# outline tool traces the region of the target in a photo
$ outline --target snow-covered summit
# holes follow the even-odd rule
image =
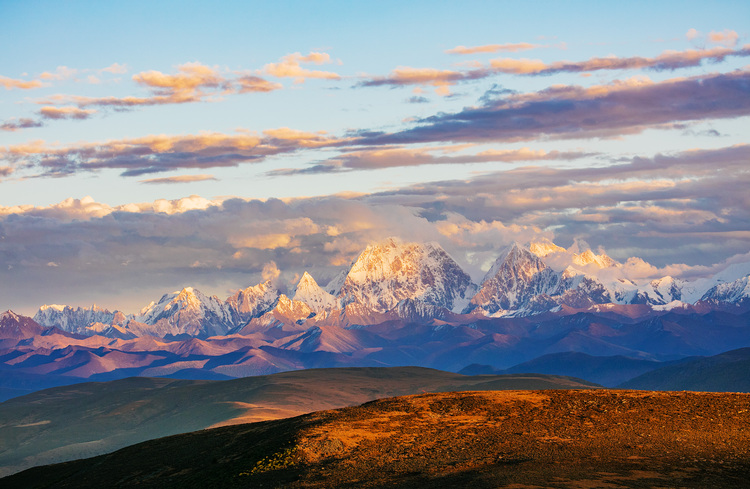
[[[312,276],[307,272],[305,272],[296,287],[295,293],[292,300],[302,302],[308,305],[316,314],[322,312],[340,308],[338,300],[332,295],[319,286]]]
[[[470,299],[476,289],[468,274],[436,243],[406,243],[394,238],[389,238],[379,243],[367,246],[348,271],[338,297],[343,305],[354,303],[363,306],[373,312],[383,312],[394,308],[402,299],[412,299],[453,310],[461,309]]]
[[[203,337],[226,334],[233,326],[232,314],[228,306],[215,296],[207,296],[192,287],[187,287],[179,291],[164,295],[157,303],[153,302],[141,310],[141,314],[134,319],[139,323],[154,326],[152,333],[158,336],[186,334]]]

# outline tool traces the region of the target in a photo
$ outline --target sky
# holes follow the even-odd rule
[[[745,1],[689,2],[558,2],[412,1],[350,2],[0,1],[0,197],[0,308],[32,315],[41,304],[97,305],[132,313],[169,292],[190,286],[223,299],[233,292],[270,278],[289,291],[305,270],[323,286],[357,257],[367,244],[390,237],[440,243],[477,282],[508,243],[549,239],[566,248],[592,248],[628,265],[628,279],[647,280],[669,275],[690,281],[750,259],[750,3]]]

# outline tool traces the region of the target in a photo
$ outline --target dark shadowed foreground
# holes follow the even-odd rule
[[[0,481],[3,488],[134,487],[445,487],[581,488],[598,487],[745,487],[750,476],[750,394],[586,390],[548,391],[469,392],[429,394],[373,401],[357,407],[314,413],[294,418],[213,429],[149,441],[100,457],[31,469]]]

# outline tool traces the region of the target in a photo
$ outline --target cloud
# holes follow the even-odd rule
[[[127,71],[127,66],[122,64],[117,63],[113,63],[113,64],[107,67],[100,70],[100,71],[115,74],[125,74]]]
[[[507,52],[515,52],[534,49],[541,47],[540,45],[523,42],[523,43],[492,44],[479,46],[468,47],[460,45],[445,51],[448,54],[455,54],[464,55],[482,53]]]
[[[44,302],[79,301],[103,303],[135,310],[167,291],[190,285],[225,298],[231,290],[252,285],[272,276],[283,282],[308,269],[322,285],[332,278],[370,243],[392,235],[407,240],[439,242],[477,280],[507,243],[548,237],[564,247],[580,237],[627,265],[629,276],[647,278],[666,271],[675,276],[700,276],[718,268],[696,266],[723,262],[733,255],[747,254],[750,228],[747,163],[750,153],[750,144],[716,149],[632,158],[594,167],[552,168],[516,168],[461,180],[426,183],[375,194],[259,201],[238,199],[210,200],[196,196],[177,200],[109,206],[89,198],[68,200],[51,206],[0,207],[0,270],[12,265],[0,287],[0,294],[10,303],[35,307]],[[646,261],[626,261],[635,254]],[[60,265],[53,270],[46,265],[51,262]]]
[[[357,143],[382,145],[433,142],[449,142],[521,141],[542,137],[569,138],[592,138],[611,137],[642,132],[647,128],[672,128],[691,121],[740,117],[750,115],[750,71],[736,71],[731,73],[672,79],[657,83],[639,79],[596,87],[558,86],[528,95],[512,95],[504,99],[491,100],[478,107],[468,107],[456,113],[442,113],[419,120],[416,127],[398,132],[373,134],[359,139]]]
[[[319,79],[340,80],[341,76],[336,73],[327,71],[311,70],[301,67],[301,64],[316,64],[314,65],[328,64],[333,62],[328,53],[315,52],[311,52],[307,55],[303,55],[299,52],[284,56],[278,63],[270,63],[265,65],[262,72],[275,77],[282,78],[286,77],[293,78],[295,83],[302,83],[308,79]]]
[[[111,107],[117,109],[126,109],[141,106],[150,106],[201,102],[225,95],[258,92],[268,92],[282,88],[280,84],[267,81],[263,78],[245,73],[239,73],[229,76],[221,73],[216,69],[197,62],[191,62],[177,66],[177,73],[167,74],[154,70],[141,72],[132,76],[133,81],[151,91],[149,96],[103,97],[92,97],[73,95],[54,95],[41,100],[37,103],[53,105],[74,104],[81,109],[88,107]],[[118,65],[112,70],[121,70],[125,68]]]
[[[502,222],[504,226],[518,225],[554,231],[556,241],[567,242],[582,236],[592,243],[605,246],[615,258],[623,260],[635,254],[664,265],[678,260],[695,263],[717,262],[737,253],[745,253],[750,245],[750,218],[746,210],[750,205],[750,198],[746,190],[750,182],[746,167],[750,157],[750,144],[710,150],[696,150],[648,158],[638,157],[605,166],[562,169],[531,167],[513,169],[479,176],[466,180],[426,183],[361,197],[370,204],[387,203],[405,205],[417,209],[437,223],[453,212],[473,222]]]
[[[465,71],[447,70],[440,70],[429,68],[398,67],[388,75],[368,77],[354,86],[359,87],[389,86],[393,88],[412,85],[427,86],[434,86],[439,95],[450,95],[450,87],[458,83],[487,78],[500,73],[529,76],[550,75],[562,73],[585,73],[604,70],[626,70],[643,69],[657,71],[671,71],[681,68],[701,66],[704,61],[716,63],[724,61],[728,57],[750,57],[750,44],[740,49],[735,50],[728,47],[680,51],[667,51],[653,58],[637,57],[600,57],[578,62],[561,61],[550,63],[546,63],[540,60],[505,58],[492,59],[487,66],[479,65],[473,69]]]
[[[745,57],[750,56],[750,45],[737,50],[726,47],[706,49],[679,51],[666,51],[660,55],[652,58],[636,57],[616,57],[592,58],[586,61],[576,62],[559,61],[547,64],[539,60],[501,58],[490,60],[490,68],[496,72],[525,75],[548,75],[560,73],[580,73],[604,70],[620,70],[645,69],[657,71],[675,70],[681,68],[700,66],[705,60],[717,63],[728,57]]]
[[[43,123],[30,118],[22,118],[18,119],[7,121],[0,125],[0,130],[13,132],[22,129],[41,127],[43,126]]]
[[[85,171],[95,171],[103,169],[122,169],[122,176],[136,176],[179,169],[198,168],[230,167],[245,163],[259,162],[271,155],[294,152],[303,149],[340,144],[342,140],[327,136],[323,133],[311,133],[294,131],[286,127],[275,130],[268,130],[262,135],[251,133],[241,133],[234,135],[218,133],[203,133],[196,135],[174,136],[157,135],[96,143],[86,143],[67,146],[51,146],[40,141],[0,148],[0,161],[5,161],[16,167],[24,168],[29,172],[36,171],[38,176],[63,176]]]
[[[7,90],[16,89],[20,89],[24,90],[38,88],[44,85],[40,80],[22,80],[9,78],[4,76],[0,76],[0,84]]]
[[[594,153],[533,150],[529,148],[524,148],[513,150],[488,150],[473,154],[458,153],[466,148],[466,145],[421,148],[413,149],[399,146],[348,152],[302,169],[283,169],[273,170],[267,173],[271,176],[278,176],[300,174],[329,173],[347,171],[381,169],[386,168],[444,164],[452,164],[456,165],[476,163],[497,162],[509,163],[523,161],[564,160],[573,160],[596,155]]]
[[[719,44],[730,48],[736,46],[739,36],[737,32],[732,30],[726,29],[720,32],[713,31],[709,33],[707,37],[708,41],[715,44]]]
[[[465,72],[450,70],[440,70],[429,68],[398,67],[391,72],[388,76],[378,77],[371,77],[360,82],[354,86],[361,87],[386,86],[394,87],[411,85],[434,86],[437,94],[443,96],[451,95],[450,87],[459,82],[464,81],[485,78],[489,73],[485,70],[480,69]]]
[[[268,92],[281,89],[282,85],[263,79],[263,78],[251,75],[244,75],[236,78],[233,82],[235,87],[235,91],[240,94],[256,92]]]
[[[60,66],[53,72],[44,72],[39,75],[39,79],[46,81],[59,81],[69,79],[74,77],[78,74],[79,70],[71,68],[64,66]]]
[[[200,174],[198,175],[184,175],[160,178],[140,180],[139,183],[156,184],[165,184],[188,183],[196,182],[200,181],[217,180],[213,175],[205,174]]]
[[[419,104],[424,103],[429,103],[429,99],[425,98],[427,97],[415,95],[406,100],[407,103],[411,103],[415,104],[415,103]]]
[[[690,28],[686,34],[686,38],[690,41],[702,41],[703,43],[716,44],[729,48],[735,47],[739,39],[739,34],[733,30],[725,29],[722,31],[711,31],[709,34],[705,35],[693,28]]]
[[[81,120],[88,119],[98,111],[91,109],[80,109],[76,107],[64,107],[44,106],[39,111],[39,115],[46,119],[53,119],[57,120],[64,119],[72,119]]]

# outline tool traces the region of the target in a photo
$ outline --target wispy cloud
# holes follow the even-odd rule
[[[42,81],[38,80],[26,80],[14,79],[3,76],[0,76],[0,84],[7,90],[16,89],[20,89],[24,90],[38,88],[43,86]]]
[[[18,130],[31,128],[42,127],[43,123],[39,121],[29,118],[20,118],[7,121],[1,124],[0,125],[0,130],[12,132]]]
[[[87,119],[98,111],[91,109],[82,109],[75,107],[63,107],[45,106],[40,109],[39,113],[43,118],[59,120],[60,119],[76,119],[80,120]]]
[[[700,66],[704,61],[720,62],[729,57],[745,57],[750,56],[750,44],[738,50],[725,47],[719,47],[708,49],[677,51],[666,51],[660,55],[652,58],[640,57],[613,57],[594,58],[584,61],[576,62],[560,61],[547,64],[539,60],[501,58],[490,60],[490,68],[495,72],[525,75],[548,75],[560,73],[581,73],[604,70],[623,70],[644,69],[656,71],[671,71],[681,68]]]
[[[637,70],[670,71],[682,68],[699,66],[706,61],[714,63],[722,62],[728,57],[750,57],[750,44],[740,49],[734,49],[727,47],[717,47],[709,49],[691,49],[683,51],[666,51],[660,55],[652,58],[642,57],[600,57],[578,62],[562,61],[547,63],[540,60],[508,58],[491,59],[487,65],[478,64],[475,68],[468,70],[440,70],[429,68],[397,67],[389,75],[367,77],[354,86],[358,87],[366,87],[389,86],[393,88],[412,85],[436,87],[436,92],[443,96],[451,94],[450,87],[458,83],[487,78],[499,74],[508,74],[530,76],[552,75],[562,73],[586,73],[604,70]]]
[[[184,175],[150,179],[140,180],[139,183],[154,184],[170,184],[189,183],[202,181],[217,180],[213,175],[207,174],[200,174],[196,175]]]
[[[461,45],[445,51],[448,54],[454,54],[465,55],[483,53],[508,52],[515,52],[534,49],[541,47],[541,45],[524,42],[520,43],[492,44],[468,47]]]
[[[424,148],[388,147],[349,152],[303,169],[277,169],[268,173],[272,176],[284,176],[298,174],[331,173],[338,172],[427,165],[450,164],[455,165],[492,162],[507,163],[527,161],[562,160],[573,160],[595,155],[595,153],[533,150],[529,148],[523,148],[515,150],[488,150],[473,154],[457,153],[467,148],[465,145]]]
[[[44,176],[65,176],[81,172],[105,169],[123,169],[122,176],[136,176],[179,169],[225,167],[236,166],[243,163],[259,162],[269,155],[288,153],[303,149],[339,144],[342,140],[330,137],[322,133],[310,133],[281,128],[267,131],[261,134],[245,133],[230,135],[219,133],[202,133],[197,135],[175,136],[154,135],[141,138],[117,140],[97,143],[86,143],[67,146],[52,146],[40,141],[34,143],[0,147],[0,160]]]

